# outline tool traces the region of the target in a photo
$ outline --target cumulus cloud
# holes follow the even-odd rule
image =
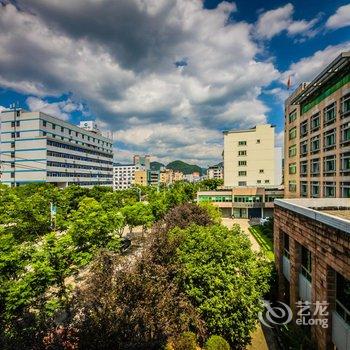
[[[26,102],[31,112],[32,111],[40,111],[64,120],[68,120],[71,112],[76,111],[80,111],[86,113],[82,104],[75,103],[69,99],[64,101],[54,102],[51,103],[42,99],[32,96],[31,96],[26,99]]]
[[[350,4],[339,7],[333,15],[329,17],[326,23],[326,27],[332,29],[337,29],[343,27],[350,26]]]
[[[294,21],[293,18],[294,9],[293,4],[289,3],[284,6],[276,9],[267,11],[261,14],[256,24],[256,33],[258,37],[266,39],[270,39],[276,35],[280,34],[281,32],[286,31],[288,35],[292,36],[299,35],[306,37],[312,36],[317,32],[313,29],[319,18],[315,18],[309,21],[303,20],[298,20]]]
[[[0,8],[0,86],[31,95],[27,102],[31,109],[43,109],[64,119],[68,118],[71,108],[79,108],[82,101],[104,127],[114,133],[122,141],[125,152],[142,151],[167,157],[197,160],[201,162],[221,154],[218,129],[252,126],[266,121],[267,107],[258,99],[262,89],[280,76],[272,62],[256,59],[261,49],[252,36],[253,26],[243,21],[229,20],[236,9],[235,3],[222,2],[215,10],[204,9],[200,1],[174,0],[98,0],[51,0],[19,0],[15,3],[21,10],[10,4]],[[47,103],[47,96],[58,96],[69,94],[70,98],[64,102]],[[178,67],[175,62],[187,62]],[[196,137],[196,133],[201,133],[203,137]],[[144,136],[150,133],[149,140]]]
[[[316,51],[312,56],[306,57],[290,65],[288,70],[282,74],[283,81],[287,81],[288,77],[291,76],[292,83],[295,87],[302,82],[310,82],[321,71],[330,63],[340,54],[345,51],[350,50],[350,41],[348,41],[338,45],[331,45],[322,50]]]

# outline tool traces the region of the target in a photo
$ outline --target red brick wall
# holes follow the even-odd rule
[[[283,239],[282,231],[289,235],[290,259],[291,264],[290,279],[290,298],[289,302],[294,314],[296,314],[295,302],[299,300],[298,279],[300,264],[300,245],[306,247],[312,254],[312,301],[327,301],[330,305],[329,309],[330,313],[328,327],[326,330],[320,326],[312,326],[311,330],[312,336],[319,349],[332,349],[331,334],[331,310],[334,309],[335,287],[335,271],[342,274],[345,278],[350,279],[350,235],[321,223],[291,211],[275,205],[274,214],[274,235],[275,261],[278,275],[279,285],[279,296],[282,301],[285,297],[285,288],[282,267]]]

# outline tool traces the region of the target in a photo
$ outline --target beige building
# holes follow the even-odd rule
[[[285,106],[285,168],[284,173],[286,198],[309,197],[350,197],[350,52],[344,52],[332,62],[310,83],[302,83],[286,101]]]
[[[224,132],[224,187],[229,188],[240,186],[244,187],[249,186],[277,186],[281,184],[282,180],[282,164],[281,149],[275,147],[275,127],[268,124],[264,125],[257,125],[256,127],[246,130],[233,130]]]
[[[221,164],[220,165],[210,166],[207,170],[207,178],[210,179],[223,179],[224,174],[223,167]]]
[[[160,171],[159,180],[161,184],[168,185],[174,183],[174,182],[183,180],[183,174],[182,172],[174,171],[171,169],[165,169]]]
[[[148,174],[147,170],[135,170],[134,177],[134,184],[136,185],[147,186],[148,184]]]

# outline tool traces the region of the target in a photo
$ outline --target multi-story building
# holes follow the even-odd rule
[[[113,189],[116,190],[121,190],[130,188],[134,185],[135,179],[135,172],[138,170],[142,170],[142,169],[139,165],[129,164],[115,164],[113,167]]]
[[[284,174],[286,198],[313,197],[350,197],[350,52],[344,52],[332,62],[310,83],[302,83],[290,97],[285,101],[285,167]]]
[[[179,181],[183,180],[183,174],[182,172],[174,171],[171,169],[162,169],[164,170],[160,170],[159,179],[160,184],[169,185],[177,181]]]
[[[134,155],[133,157],[133,161],[134,165],[137,165],[146,169],[146,170],[150,170],[151,156],[149,155],[142,156],[138,155]]]
[[[140,170],[135,170],[134,177],[134,183],[135,185],[146,186],[148,185],[148,171],[144,169],[138,169]]]
[[[41,112],[27,112],[23,110],[10,110],[1,112],[1,140],[0,144],[2,171],[1,182],[11,186],[15,186],[26,183],[41,182],[53,183],[59,187],[65,187],[71,184],[77,184],[83,186],[105,185],[112,186],[113,176],[113,145],[111,140],[103,136],[98,132],[89,131]]]
[[[230,188],[240,186],[244,187],[249,186],[277,186],[281,184],[282,178],[282,164],[281,149],[275,146],[275,127],[268,124],[266,125],[259,125],[247,130],[240,130],[224,131],[224,186]]]
[[[276,200],[274,212],[274,240],[275,260],[279,285],[279,299],[289,304],[293,314],[294,321],[310,331],[312,339],[317,349],[324,350],[331,349],[346,350],[350,349],[350,200],[343,198],[320,198],[316,199],[306,198]],[[301,305],[304,309],[300,315]]]
[[[273,216],[274,200],[278,198],[283,198],[283,191],[282,187],[278,188],[250,187],[236,187],[231,189],[225,189],[214,191],[199,191],[197,194],[197,202],[209,202],[218,207],[224,217],[247,218],[269,217]]]
[[[156,170],[148,170],[147,173],[147,180],[149,185],[154,186],[158,186],[160,183],[160,171]]]
[[[221,164],[217,165],[208,167],[207,171],[207,175],[208,179],[223,179],[224,175],[223,166]]]

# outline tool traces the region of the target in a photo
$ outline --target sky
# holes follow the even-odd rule
[[[253,0],[222,1],[216,0],[72,0],[0,0],[0,110],[7,108],[15,101],[25,110],[42,111],[73,123],[83,120],[96,120],[102,129],[113,133],[116,162],[130,162],[133,154],[151,154],[155,160],[165,163],[178,159],[205,167],[221,161],[224,130],[246,128],[265,123],[276,125],[276,144],[283,145],[284,99],[303,81],[309,81],[341,52],[350,50],[350,2],[342,0],[309,0],[305,1]],[[290,76],[292,87],[288,90],[286,83]]]

